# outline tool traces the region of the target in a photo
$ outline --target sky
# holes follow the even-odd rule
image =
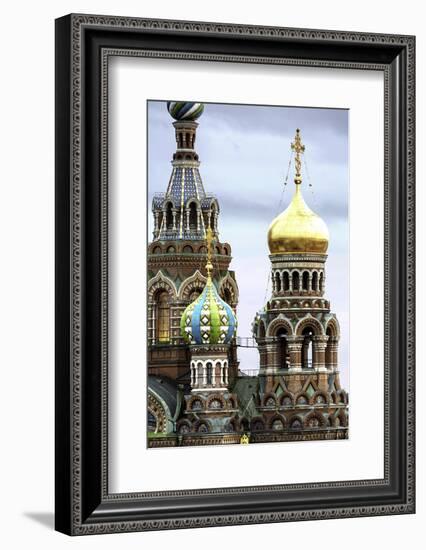
[[[337,315],[341,329],[339,356],[342,383],[349,390],[349,226],[348,211],[349,189],[348,154],[348,111],[343,109],[220,104],[205,104],[204,114],[199,118],[195,148],[200,158],[200,172],[206,192],[216,195],[220,204],[219,226],[220,240],[231,244],[233,258],[229,268],[235,271],[240,294],[237,312],[239,336],[251,336],[251,325],[256,312],[262,308],[271,293],[271,283],[267,288],[270,269],[267,230],[272,219],[287,207],[294,192],[294,162],[291,167],[287,185],[284,185],[291,153],[290,145],[294,138],[296,128],[300,128],[302,141],[306,148],[302,168],[302,191],[306,204],[326,221],[330,234],[330,238],[326,268],[326,296],[331,302],[331,310]],[[148,211],[150,212],[153,193],[165,191],[170,177],[172,155],[176,148],[173,121],[167,110],[166,101],[148,101]],[[258,350],[239,348],[240,369],[245,370],[258,369]],[[149,215],[149,235],[152,235],[153,218]]]

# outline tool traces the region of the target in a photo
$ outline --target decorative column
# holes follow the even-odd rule
[[[177,211],[176,209],[172,209],[173,223],[173,231],[176,231],[176,219]]]
[[[338,344],[339,338],[335,336],[330,336],[327,345],[330,351],[330,356],[329,354],[330,359],[329,364],[325,366],[332,371],[333,371],[337,370],[338,366]]]
[[[327,346],[327,342],[329,337],[325,335],[319,335],[317,336],[313,336],[313,365],[316,371],[320,372],[326,370],[325,365],[325,350]]]
[[[206,386],[207,384],[207,368],[205,362],[203,365],[203,385]]]
[[[190,226],[189,228],[190,213],[189,209],[186,209],[186,229],[189,233]]]
[[[290,357],[290,361],[289,372],[296,372],[301,371],[302,366],[301,361],[301,353],[304,337],[302,336],[295,336],[289,335],[291,336],[287,336],[287,344]]]

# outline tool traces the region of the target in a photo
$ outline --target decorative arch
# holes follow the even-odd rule
[[[324,404],[322,405],[327,405],[330,403],[330,399],[326,392],[319,390],[321,391],[316,391],[311,397],[309,401],[309,403],[315,405],[319,405]],[[323,397],[323,402],[321,403],[319,402],[319,398]]]
[[[311,327],[315,335],[324,335],[324,329],[321,323],[315,318],[310,314],[300,320],[297,324],[295,328],[295,333],[300,336],[305,328]]]
[[[211,426],[209,421],[204,419],[202,420],[196,420],[193,424],[193,430],[194,432],[203,433],[210,433],[211,431]]]
[[[210,396],[209,396],[206,403],[208,409],[225,409],[226,407],[226,402],[223,396],[219,394],[214,394]],[[221,406],[219,407],[211,404],[216,401],[220,402]]]
[[[297,431],[302,431],[303,429],[303,419],[298,415],[293,415],[289,420],[288,425],[290,430]]]
[[[233,278],[227,273],[220,283],[219,289],[219,293],[224,299],[226,291],[230,294],[231,300],[231,305],[237,305],[239,297],[239,292],[237,284]]]
[[[179,435],[184,435],[192,432],[192,428],[191,424],[188,420],[184,419],[182,419],[177,422],[176,426],[176,430]]]
[[[232,396],[228,398],[228,408],[233,409],[237,408],[236,407],[234,396],[233,398]]]
[[[326,325],[325,330],[326,334],[331,333],[328,335],[339,338],[340,334],[340,327],[338,321],[336,317],[331,317],[328,321]]]
[[[188,301],[191,294],[195,290],[199,289],[203,289],[207,281],[207,278],[203,276],[198,269],[192,276],[184,280],[180,287],[178,297],[179,300]]]
[[[264,396],[263,401],[263,406],[266,407],[274,407],[274,409],[277,405],[277,401],[276,396],[272,393],[268,393]]]
[[[203,398],[201,396],[197,395],[192,395],[194,396],[191,396],[187,403],[187,410],[195,411],[199,410],[203,410],[205,407],[205,402]],[[201,408],[199,408],[197,402],[200,402],[201,406]]]
[[[341,411],[334,415],[334,426],[337,427],[347,427],[348,423],[348,421],[347,414],[343,411]],[[338,420],[339,422],[336,421]]]
[[[254,432],[258,432],[266,430],[265,429],[265,423],[262,417],[258,416],[257,417],[253,417],[250,422],[250,430]]]
[[[282,415],[277,413],[272,416],[269,420],[268,424],[268,428],[272,430],[277,430],[277,431],[285,429],[287,427],[287,423],[285,417]],[[274,426],[278,420],[281,424],[281,428],[276,427],[276,425]]]
[[[338,398],[337,402],[341,404],[346,404],[348,403],[348,399],[347,394],[344,389],[337,391],[337,398]]]
[[[322,414],[317,411],[313,411],[306,415],[306,416],[304,420],[304,426],[306,429],[310,429],[321,428],[326,427],[327,423],[326,419]]]
[[[299,392],[295,397],[295,405],[308,405],[309,403],[309,397],[307,393],[305,392]]]
[[[294,400],[294,396],[289,392],[284,392],[281,397],[280,399],[280,403],[281,407],[293,407],[295,402]]]
[[[148,281],[148,298],[151,303],[154,302],[154,296],[156,292],[160,290],[168,292],[171,300],[175,300],[178,294],[176,287],[173,281],[162,273],[160,270],[155,276]]]
[[[281,314],[273,320],[269,325],[267,329],[266,336],[271,337],[275,336],[277,331],[282,327],[287,330],[288,335],[294,335],[293,328],[288,320]]]

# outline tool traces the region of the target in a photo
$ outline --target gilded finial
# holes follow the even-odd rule
[[[207,255],[207,261],[206,265],[207,277],[209,278],[211,277],[211,273],[213,269],[212,258],[212,248],[213,236],[213,232],[210,226],[207,229],[206,233]]]
[[[245,432],[240,438],[240,444],[249,444],[249,437]]]
[[[295,138],[291,145],[292,150],[296,153],[295,158],[295,178],[294,180],[296,184],[301,184],[302,180],[301,175],[301,153],[305,152],[305,147],[302,143],[300,135],[300,130],[301,129],[297,128]]]

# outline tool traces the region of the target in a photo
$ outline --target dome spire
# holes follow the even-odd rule
[[[301,153],[304,153],[305,149],[305,145],[302,144],[300,133],[300,129],[297,127],[294,142],[291,143],[291,148],[295,153],[295,177],[294,181],[296,185],[302,184],[301,169]]]
[[[206,266],[207,276],[208,280],[211,280],[211,275],[213,270],[212,257],[212,248],[213,236],[213,232],[210,226],[207,229],[206,233],[207,255],[207,261]]]

